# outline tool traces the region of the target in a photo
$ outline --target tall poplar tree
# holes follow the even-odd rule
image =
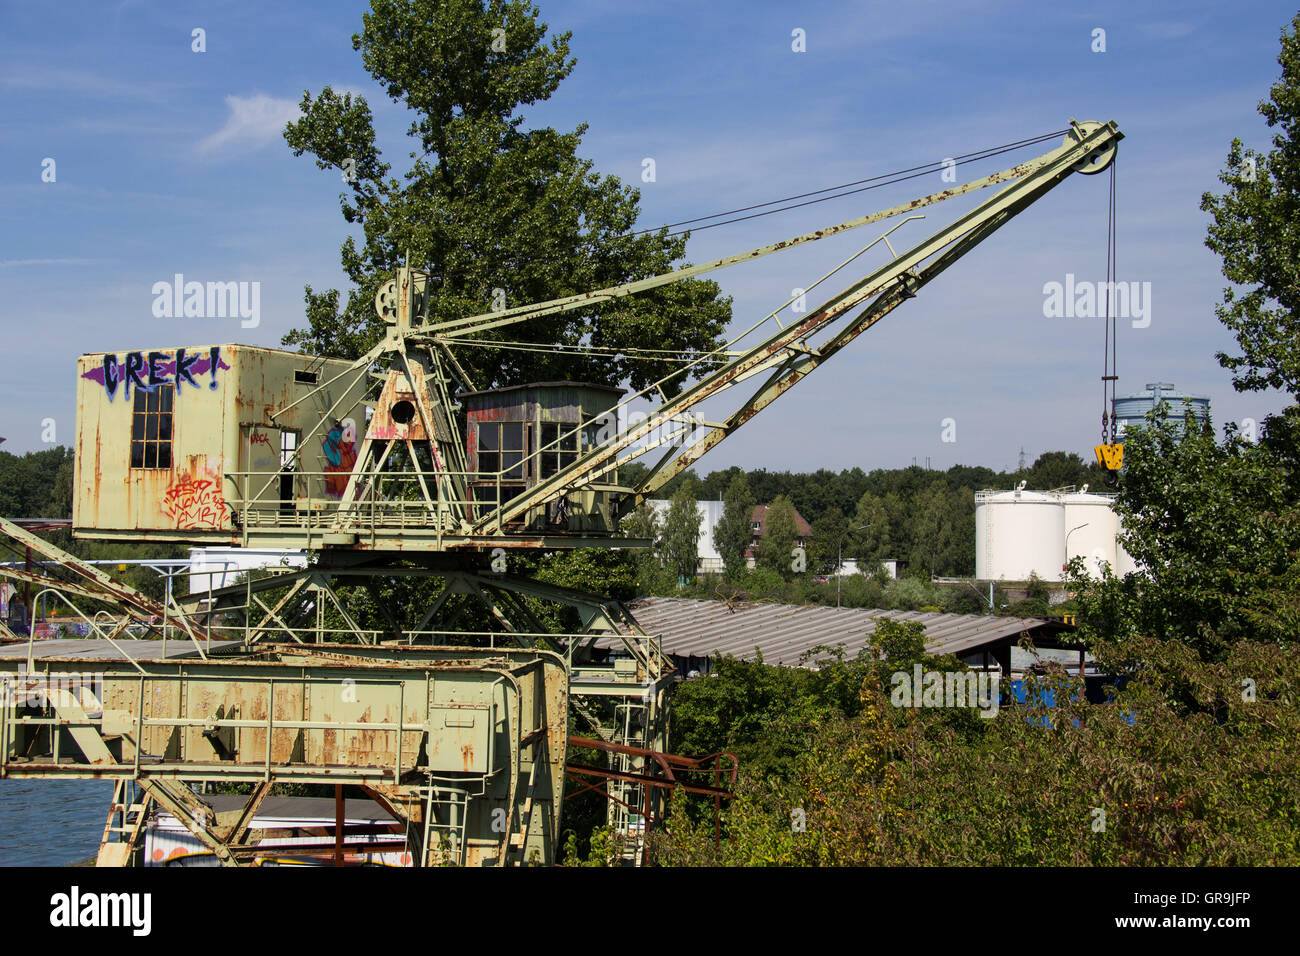
[[[698,544],[703,518],[698,509],[698,505],[690,483],[686,482],[679,486],[672,496],[670,506],[663,525],[662,546],[665,565],[675,573],[679,581],[693,579],[697,573],[698,563]]]
[[[742,472],[729,483],[723,497],[723,512],[714,530],[714,543],[722,558],[727,576],[733,580],[742,574],[746,566],[745,553],[753,538],[752,519],[755,502],[747,477]]]
[[[577,155],[586,124],[568,132],[526,125],[521,108],[548,99],[574,68],[567,32],[551,36],[531,3],[502,0],[374,0],[352,42],[368,72],[409,115],[410,165],[398,178],[382,156],[366,97],[331,89],[303,93],[301,118],[286,127],[285,138],[295,155],[311,154],[320,168],[337,170],[345,185],[340,208],[347,223],[358,228],[343,241],[340,262],[353,287],[350,291],[305,289],[306,325],[290,332],[283,341],[312,353],[356,358],[380,339],[385,328],[372,307],[377,289],[407,260],[433,275],[430,319],[448,320],[609,286],[667,271],[684,256],[687,235],[637,231],[639,193]],[[481,340],[541,343],[546,349],[461,348],[457,356],[481,387],[537,380],[571,379],[641,388],[681,366],[670,357],[634,360],[622,354],[578,355],[555,350],[554,345],[691,350],[715,348],[730,317],[730,302],[711,281],[687,280],[647,293],[485,332]],[[672,396],[685,380],[680,375],[663,389]]]

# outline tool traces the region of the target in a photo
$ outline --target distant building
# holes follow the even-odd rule
[[[845,557],[839,570],[841,575],[846,576],[859,573],[867,573],[859,565],[858,559]],[[877,562],[882,566],[887,577],[894,579],[898,579],[898,560],[894,558],[885,558]]]
[[[751,542],[749,547],[746,551],[746,562],[752,568],[755,564],[755,555],[763,537],[767,531],[766,522],[769,505],[756,505],[753,510],[751,518]],[[796,528],[796,538],[794,546],[804,548],[812,536],[812,528],[793,506]]]

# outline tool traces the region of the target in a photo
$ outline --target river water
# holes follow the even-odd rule
[[[0,780],[0,866],[64,866],[84,861],[95,856],[101,839],[113,793],[112,782],[89,780],[22,780],[11,778]]]

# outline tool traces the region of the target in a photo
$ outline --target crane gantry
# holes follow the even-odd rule
[[[1114,123],[1072,123],[1062,145],[1044,155],[993,174],[886,209],[751,250],[620,285],[495,312],[436,322],[427,318],[426,273],[405,266],[378,291],[375,309],[389,326],[384,339],[335,377],[363,379],[377,363],[388,367],[375,412],[328,530],[342,543],[353,533],[358,548],[376,537],[368,520],[384,509],[372,503],[393,447],[406,443],[412,457],[430,464],[416,471],[419,494],[438,530],[431,548],[628,545],[618,534],[617,519],[739,428],[1010,220],[1075,172],[1093,175],[1109,167],[1122,135]],[[473,384],[455,357],[455,348],[472,347],[483,333],[549,315],[599,305],[896,218],[900,219],[808,288],[810,292],[879,244],[888,248],[890,259],[803,314],[792,313],[787,325],[779,320],[793,298],[719,349],[685,357],[681,368],[637,393],[544,436],[537,427],[523,446],[523,459],[491,472],[468,468],[467,454],[482,447],[465,436],[453,388],[472,391]],[[890,237],[900,226],[922,217],[917,210],[998,185],[1004,187],[947,226],[906,250],[896,251]],[[735,410],[721,420],[707,422],[693,413],[701,403],[731,393],[744,393]],[[630,488],[611,480],[620,466],[660,449],[666,450]],[[641,399],[662,399],[648,414],[628,425],[626,410]],[[663,386],[692,374],[698,379],[671,398],[664,397]],[[487,485],[518,476],[503,495],[475,494]],[[548,454],[559,454],[561,467],[539,467]],[[764,335],[756,344],[739,347],[757,333]],[[246,524],[250,540],[257,535],[256,524]],[[408,530],[403,538],[420,537],[420,530]]]

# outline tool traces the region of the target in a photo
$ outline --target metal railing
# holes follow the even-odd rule
[[[530,486],[525,461],[496,472],[429,470],[416,467],[392,472],[378,468],[354,472],[302,471],[239,471],[226,473],[227,503],[239,528],[248,529],[289,529],[308,532],[308,537],[338,533],[362,533],[375,530],[435,530],[439,536],[461,530],[461,516],[470,523],[495,516],[494,531],[502,534],[501,506],[526,492]],[[292,477],[295,489],[293,498],[267,494],[276,477]],[[434,492],[439,479],[453,479],[454,485],[467,489],[467,497],[450,497]],[[581,490],[630,494],[630,490],[611,482],[589,482]],[[337,496],[328,492],[329,482],[355,479],[355,491],[349,500],[342,490]],[[304,488],[312,494],[298,494],[298,488]]]

